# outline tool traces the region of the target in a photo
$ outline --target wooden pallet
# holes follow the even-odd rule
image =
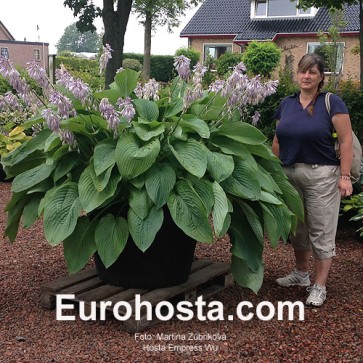
[[[230,270],[230,264],[224,263],[213,262],[209,260],[195,260],[192,265],[191,274],[186,282],[175,286],[150,290],[142,289],[127,289],[122,287],[112,286],[105,283],[98,278],[95,268],[90,268],[73,275],[62,277],[41,286],[41,303],[44,308],[53,310],[56,306],[56,296],[59,294],[75,294],[75,299],[71,302],[84,304],[83,309],[87,315],[95,303],[99,311],[103,301],[112,302],[111,306],[106,307],[109,314],[113,311],[113,305],[121,301],[127,302],[134,308],[135,305],[135,296],[140,294],[140,300],[150,302],[153,308],[160,302],[168,301],[174,305],[181,301],[188,301],[194,303],[199,296],[203,296],[204,301],[233,284],[234,280]],[[142,311],[140,316],[136,321],[133,308],[133,315],[127,320],[121,322],[122,328],[131,333],[139,332],[161,322],[152,314],[152,320],[147,319],[146,311]],[[122,306],[118,311],[123,314]]]

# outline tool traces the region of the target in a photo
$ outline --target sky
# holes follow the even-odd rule
[[[17,41],[36,41],[49,43],[49,54],[56,54],[56,44],[64,33],[65,28],[69,25],[77,21],[71,10],[63,5],[64,0],[0,0],[0,20]],[[165,28],[158,27],[152,36],[151,53],[157,55],[173,55],[176,49],[187,45],[187,39],[178,37],[180,32],[188,22],[197,9],[193,9],[188,11],[179,28],[175,28],[172,34],[168,33]],[[144,31],[143,26],[140,25],[135,15],[131,15],[129,20],[125,37],[125,41],[124,52],[128,52],[143,53]],[[97,33],[101,33],[103,25],[100,17],[95,24],[97,28]],[[94,0],[95,5],[102,7],[103,0]]]

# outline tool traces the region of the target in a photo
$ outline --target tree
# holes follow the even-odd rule
[[[281,56],[281,49],[277,47],[275,43],[271,42],[265,42],[253,41],[249,43],[246,50],[243,54],[242,59],[246,66],[248,71],[256,75],[260,74],[261,76],[269,78],[274,69],[278,66]]]
[[[363,24],[363,0],[343,0],[345,1],[337,0],[299,0],[299,7],[313,7],[311,6],[318,7],[326,7],[330,9],[342,9],[345,4],[350,5],[359,4],[360,8],[360,12],[359,16],[360,22],[360,32],[359,36],[360,48],[360,88],[363,89],[363,30],[362,32]]]
[[[102,17],[104,26],[103,45],[109,44],[113,51],[112,57],[107,64],[105,78],[105,85],[106,87],[113,82],[117,69],[121,67],[123,55],[124,39],[128,21],[132,6],[133,0],[103,0],[103,9],[95,6],[91,0],[65,0],[64,5],[72,10],[75,17],[79,16],[79,20],[76,23],[77,28],[82,32],[90,31],[94,32],[96,28],[93,23],[96,17]]]
[[[179,17],[185,15],[185,11],[201,2],[203,0],[134,0],[133,11],[138,14],[138,18],[141,18],[140,22],[144,27],[144,53],[143,76],[144,81],[150,79],[150,66],[151,44],[151,35],[153,30],[155,30],[156,26],[167,26],[169,32],[171,32],[173,27],[177,27],[180,23]]]
[[[65,28],[64,33],[56,45],[58,52],[64,51],[79,52],[88,52],[97,53],[99,49],[99,38],[97,32],[93,32],[89,31],[82,33],[77,29],[76,23],[73,23]]]

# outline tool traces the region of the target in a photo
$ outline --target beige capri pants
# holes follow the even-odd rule
[[[340,193],[338,188],[338,184],[340,172],[340,166],[297,163],[292,166],[283,167],[284,171],[292,184],[299,193],[304,203],[305,213],[305,223],[299,222],[297,228],[296,234],[291,236],[292,247],[296,250],[305,251],[312,250],[314,258],[322,260],[335,256],[335,241],[340,205]]]

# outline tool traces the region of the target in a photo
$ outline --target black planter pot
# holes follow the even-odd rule
[[[192,263],[196,244],[195,240],[185,235],[183,231],[178,228],[173,221],[168,211],[164,210],[164,222],[153,243],[144,253],[139,250],[130,237],[122,253],[112,266],[106,269],[97,253],[95,255],[95,263],[98,274],[101,279],[109,284],[129,288],[141,288],[150,289],[177,285],[186,281],[190,273]]]

